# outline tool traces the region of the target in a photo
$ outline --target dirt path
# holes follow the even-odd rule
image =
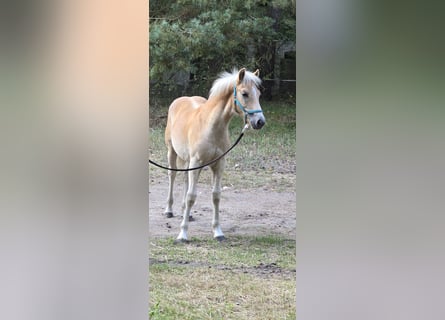
[[[234,235],[256,235],[261,236],[273,234],[279,234],[291,238],[295,238],[296,222],[296,199],[293,190],[282,192],[261,189],[247,190],[240,190],[230,187],[223,187],[220,209],[220,218],[223,231],[227,237]],[[150,237],[172,237],[176,239],[181,221],[182,179],[178,179],[179,184],[175,188],[174,218],[167,219],[163,214],[167,195],[168,183],[166,176],[165,178],[152,178],[150,183],[149,206],[149,227]],[[192,214],[195,220],[189,224],[189,237],[206,236],[212,237],[211,223],[212,219],[211,187],[207,184],[199,183],[198,188],[198,197],[192,210]]]

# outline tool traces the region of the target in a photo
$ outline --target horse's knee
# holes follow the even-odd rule
[[[212,193],[212,197],[213,201],[219,201],[221,197],[221,192],[219,191],[213,191]]]
[[[192,192],[190,190],[187,194],[187,200],[193,200],[193,201],[197,198],[197,194],[196,192]]]
[[[186,198],[187,204],[189,207],[193,205],[196,200],[197,196],[197,194],[195,193],[189,192],[188,194],[187,192],[187,196]]]

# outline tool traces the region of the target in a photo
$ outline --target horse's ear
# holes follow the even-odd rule
[[[239,84],[243,81],[245,74],[246,70],[245,68],[241,68],[243,69],[239,70],[238,77],[238,84]]]
[[[258,68],[254,73],[255,76],[259,77],[260,71]]]

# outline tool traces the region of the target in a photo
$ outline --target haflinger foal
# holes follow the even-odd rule
[[[265,124],[265,119],[259,101],[261,80],[257,69],[253,74],[244,68],[239,71],[235,70],[231,73],[225,72],[214,82],[211,88],[208,100],[197,96],[176,98],[169,107],[167,124],[165,132],[165,140],[168,150],[168,163],[170,168],[194,168],[212,161],[222,154],[230,147],[229,130],[228,131],[230,121],[235,114],[245,118],[246,124],[255,129],[261,129]],[[187,242],[191,208],[194,204],[197,196],[197,184],[201,169],[186,172],[184,196],[182,205],[183,217],[177,242]],[[225,157],[211,164],[213,191],[212,189],[213,211],[212,227],[214,238],[220,241],[226,239],[221,229],[219,217],[219,207],[221,191],[221,179],[224,169]],[[176,175],[176,171],[168,171],[169,187],[165,214],[168,218],[173,216],[173,188]]]

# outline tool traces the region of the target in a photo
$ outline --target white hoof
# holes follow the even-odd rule
[[[181,231],[176,239],[176,242],[188,242],[188,240],[187,233],[185,231],[181,230]]]
[[[224,238],[224,235],[220,227],[218,226],[219,227],[215,227],[213,231],[214,231],[214,237],[215,239],[219,239]]]

